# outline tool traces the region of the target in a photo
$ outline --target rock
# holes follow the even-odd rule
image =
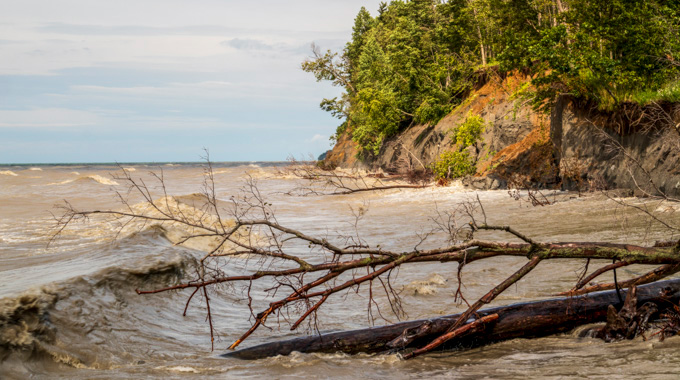
[[[489,190],[497,190],[502,188],[506,186],[501,182],[501,180],[494,178],[488,178],[489,181],[490,179],[490,183],[488,187]]]
[[[643,121],[643,125],[619,125],[621,120],[643,120],[634,115],[654,115],[654,109],[625,104],[621,105],[626,117],[609,112],[599,111],[573,101],[567,96],[560,97],[549,117],[535,112],[528,106],[517,108],[507,89],[531,80],[521,74],[511,74],[501,83],[490,81],[473,91],[467,100],[435,125],[415,125],[385,140],[378,155],[365,154],[365,158],[357,159],[357,145],[351,138],[351,132],[343,134],[324,162],[330,167],[375,169],[382,168],[389,172],[404,172],[426,169],[444,152],[453,150],[451,130],[459,126],[469,113],[483,116],[488,125],[476,147],[466,148],[471,157],[477,160],[477,177],[462,181],[465,185],[479,190],[505,188],[519,175],[523,186],[559,187],[572,190],[624,189],[633,190],[640,186],[644,189],[635,195],[656,194],[660,189],[673,198],[680,196],[680,134],[672,127]],[[669,115],[677,104],[663,103],[659,106]],[[627,154],[616,151],[615,146],[622,146]],[[492,176],[489,182],[479,179]],[[594,119],[601,125],[593,126]]]
[[[466,153],[467,153],[469,158],[476,162],[478,161],[477,152],[477,148],[474,146],[469,146],[462,151]]]
[[[452,150],[451,130],[461,124],[470,112],[483,117],[488,125],[482,136],[478,151],[471,152],[471,157],[479,159],[481,163],[489,160],[497,152],[509,145],[521,140],[537,126],[536,113],[529,107],[517,109],[508,89],[531,79],[525,75],[517,73],[509,75],[501,84],[491,80],[470,94],[469,100],[434,125],[415,125],[403,131],[398,135],[386,139],[378,155],[367,157],[362,160],[356,160],[357,146],[351,139],[349,131],[339,137],[337,142],[327,160],[334,167],[375,169],[380,167],[389,172],[399,172],[403,169],[419,169],[426,168],[439,158],[442,152]]]
[[[607,188],[612,189],[616,188],[632,190],[635,196],[657,195],[657,189],[663,191],[669,196],[680,196],[680,135],[667,125],[655,124],[651,127],[628,126],[623,133],[604,122],[598,128],[590,120],[603,120],[607,117],[615,118],[616,115],[585,109],[580,109],[572,103],[563,107],[559,123],[551,125],[551,135],[554,141],[559,142],[556,150],[560,152],[560,162],[581,162],[581,172],[587,172],[589,178],[599,177],[606,181]],[[639,118],[634,112],[646,112],[654,115],[654,109],[630,110],[632,116],[628,115],[627,119],[634,120]],[[621,154],[615,147],[622,147],[627,154]]]

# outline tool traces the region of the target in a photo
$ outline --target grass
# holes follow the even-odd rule
[[[656,91],[650,90],[644,90],[631,95],[631,100],[641,105],[646,105],[651,103],[660,101],[675,102],[680,102],[680,81],[671,81]]]

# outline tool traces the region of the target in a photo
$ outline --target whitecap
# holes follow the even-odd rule
[[[78,178],[78,180],[88,180],[86,179],[92,180],[98,183],[108,185],[119,185],[118,183],[110,179],[94,174],[96,175],[91,175],[83,177]]]
[[[187,373],[199,373],[199,370],[196,369],[192,367],[184,366],[176,366],[172,367],[166,367],[165,369],[172,372]],[[163,367],[156,367],[156,369],[163,369]]]
[[[76,181],[73,179],[69,179],[71,180],[66,180],[59,182],[48,183],[47,186],[60,185],[66,184]]]
[[[403,288],[414,295],[431,295],[437,293],[438,287],[442,286],[446,284],[448,280],[439,274],[433,273],[427,280],[423,281],[414,281]]]
[[[662,204],[656,208],[655,212],[662,213],[673,213],[679,211],[680,211],[680,205],[672,204]]]
[[[62,185],[74,182],[74,181],[85,182],[93,181],[101,184],[108,185],[113,185],[111,186],[119,185],[117,182],[107,178],[94,174],[96,175],[92,175],[82,176],[76,179],[70,179],[59,182],[50,183],[46,185]],[[76,172],[71,173],[75,174]]]
[[[217,170],[212,172],[213,175],[229,173],[233,172],[234,171],[229,169],[226,169],[222,170]],[[209,175],[209,173],[205,173],[202,175],[207,176]]]
[[[416,295],[431,295],[436,293],[437,289],[434,287],[430,285],[417,285],[413,290],[413,294]]]
[[[125,167],[122,169],[129,172],[133,172],[136,171],[136,168],[132,167]]]
[[[224,244],[219,236],[203,236],[185,240],[188,236],[204,234],[209,231],[199,226],[204,226],[209,229],[228,229],[234,226],[235,222],[233,219],[220,219],[215,214],[205,212],[208,200],[204,194],[195,193],[176,197],[168,196],[155,200],[153,205],[148,202],[142,202],[132,206],[133,210],[141,214],[152,216],[162,216],[158,213],[161,211],[178,216],[178,219],[185,219],[187,223],[166,221],[157,225],[162,231],[165,238],[174,244],[181,243],[185,247],[202,251],[209,252],[222,244],[226,250],[230,249],[232,245]],[[125,236],[136,233],[141,226],[148,227],[148,222],[139,220],[129,224],[119,232]],[[234,236],[235,238],[256,239],[256,235],[248,235],[244,232]]]
[[[8,171],[0,171],[0,175],[14,176],[18,176],[17,174],[12,171],[6,170]]]

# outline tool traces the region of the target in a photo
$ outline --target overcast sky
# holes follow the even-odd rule
[[[380,1],[339,0],[251,1],[213,0],[188,1],[172,0],[24,0],[18,1],[0,0],[0,163],[109,162],[139,162],[198,161],[205,146],[215,161],[285,160],[288,155],[319,154],[330,148],[329,137],[340,122],[318,108],[321,98],[339,95],[339,89],[315,82],[313,75],[300,71],[300,64],[310,53],[312,41],[323,48],[339,50],[350,37],[354,17],[363,5],[374,15]]]

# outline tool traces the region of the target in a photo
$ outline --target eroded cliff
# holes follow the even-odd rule
[[[537,112],[521,101],[521,95],[531,78],[520,73],[502,77],[495,75],[481,83],[469,96],[466,101],[435,125],[415,125],[383,143],[380,154],[359,159],[357,144],[351,140],[351,131],[342,135],[325,160],[326,166],[347,168],[380,169],[389,172],[402,172],[430,167],[442,153],[456,149],[452,130],[461,124],[468,115],[479,115],[485,120],[486,128],[479,142],[467,149],[476,162],[477,168],[475,175],[462,180],[466,184],[477,188],[522,187],[544,187],[570,189],[627,189],[639,195],[654,195],[663,193],[674,196],[680,194],[680,106],[673,104],[654,104],[644,107],[628,105],[616,112],[602,112],[588,104],[582,104],[568,97],[559,98],[550,115]]]

